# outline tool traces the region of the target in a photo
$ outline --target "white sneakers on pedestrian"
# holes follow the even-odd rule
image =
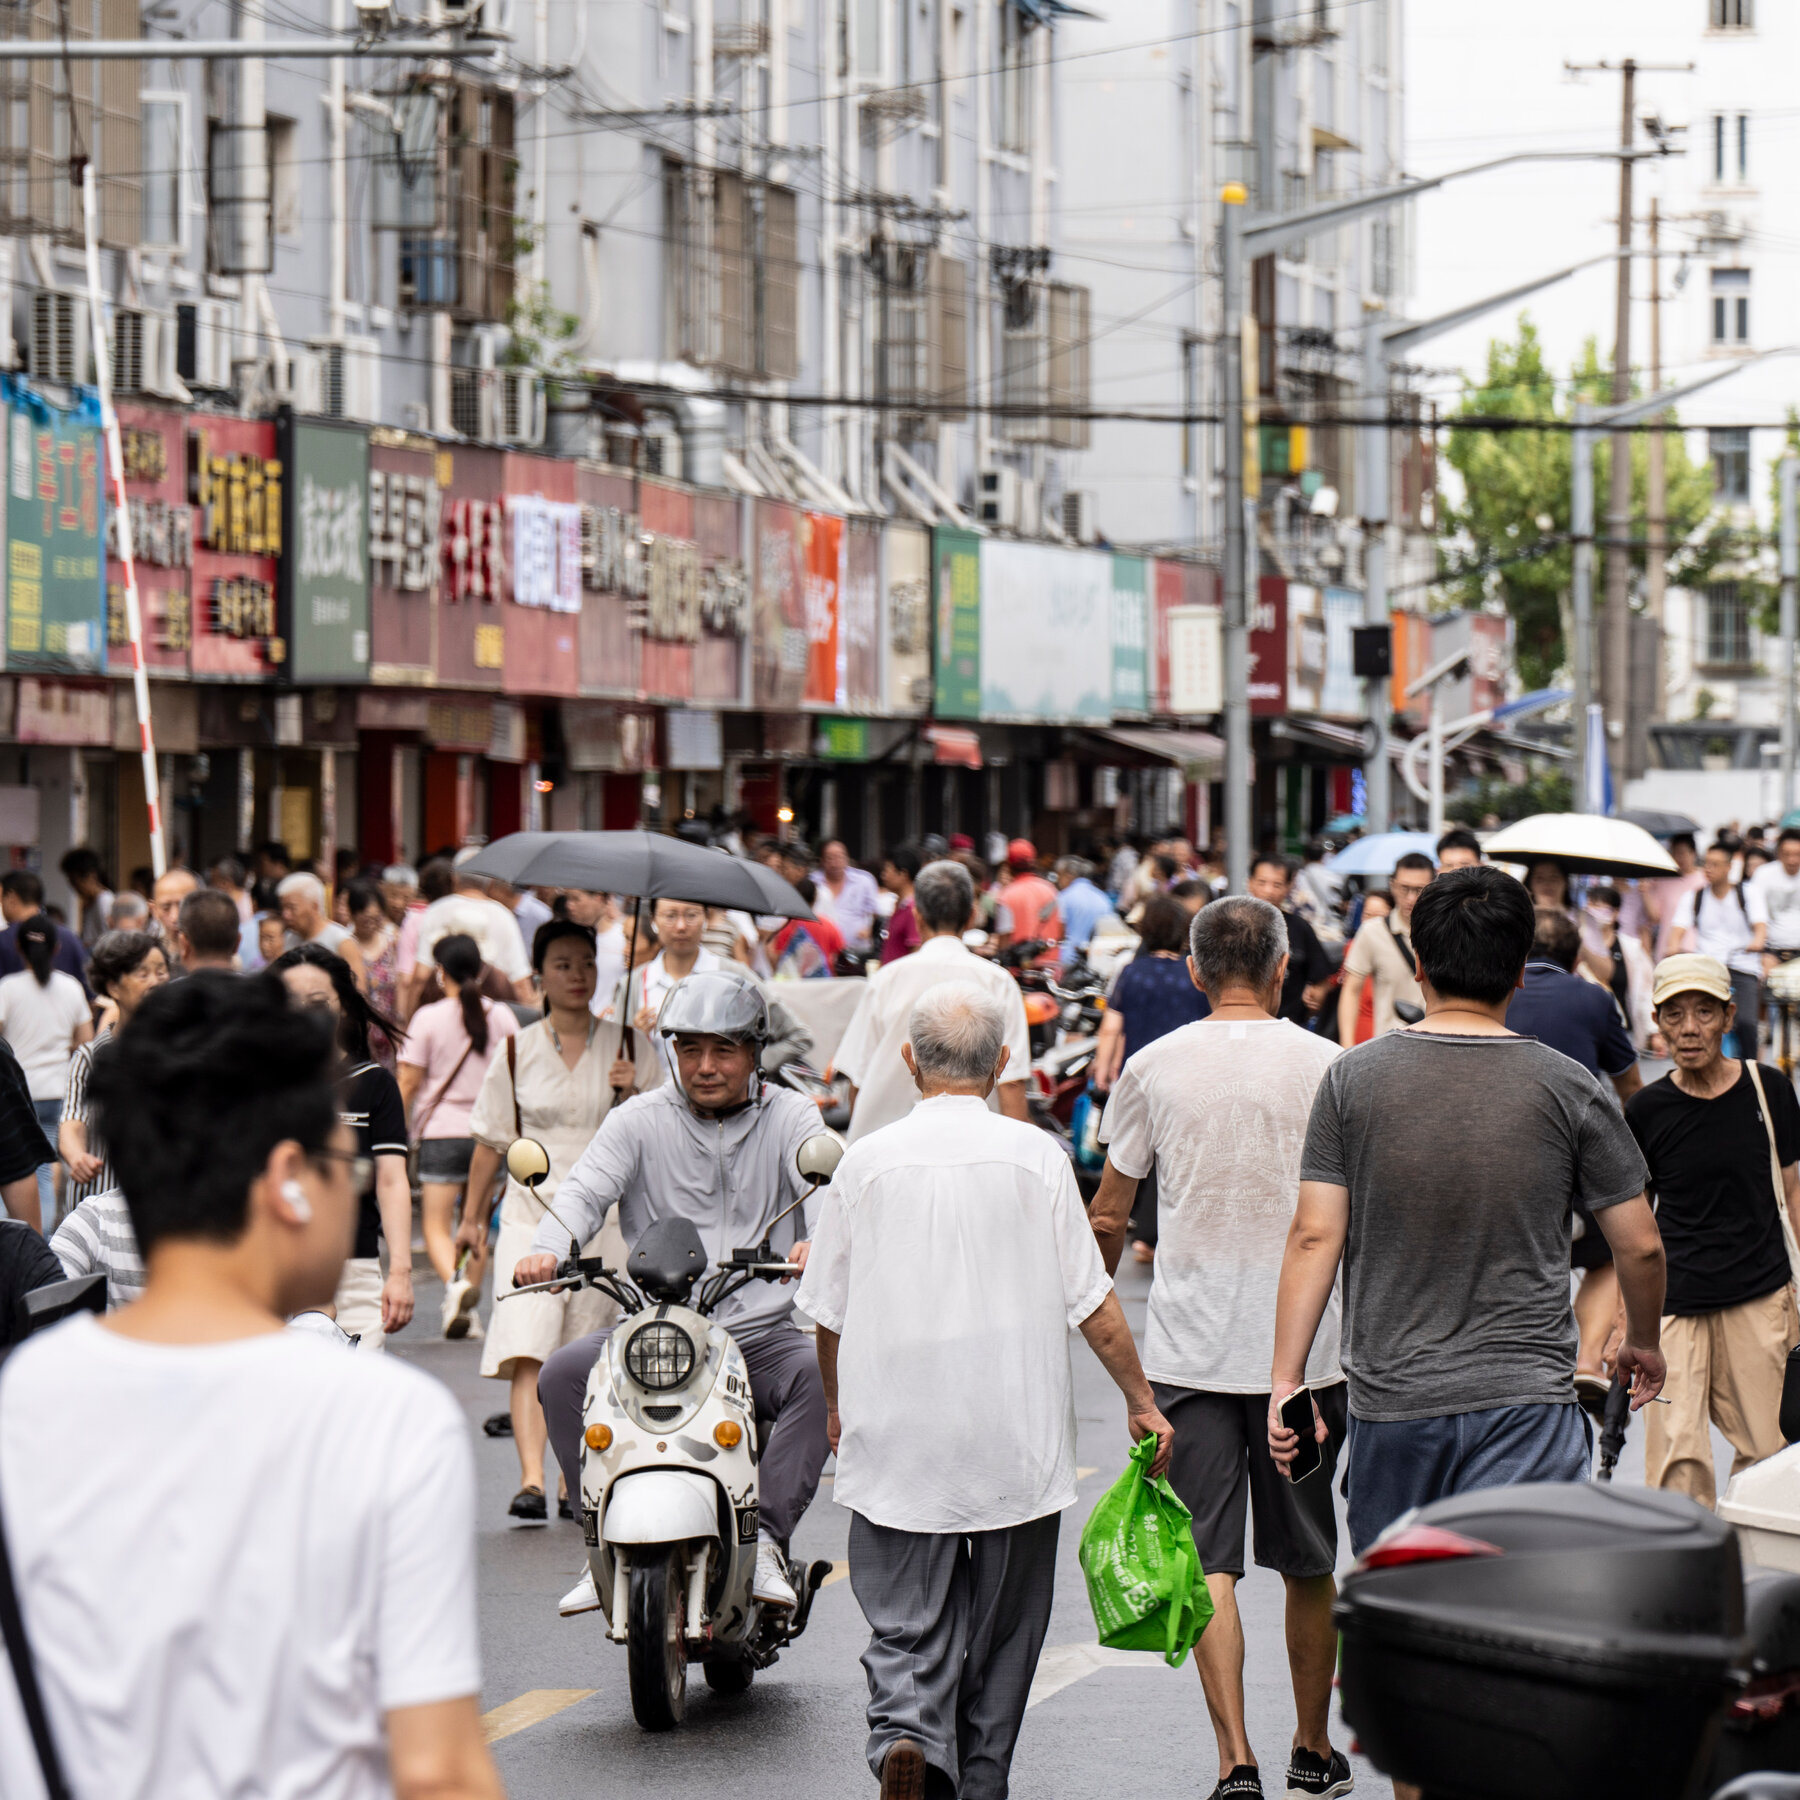
[[[564,1617],[571,1617],[601,1609],[601,1603],[591,1568],[585,1569],[578,1583],[565,1594],[559,1604],[559,1614]]]
[[[442,1307],[442,1332],[445,1339],[458,1340],[469,1335],[473,1314],[480,1295],[474,1284],[458,1276],[446,1286]]]
[[[786,1560],[773,1538],[759,1536],[752,1590],[753,1596],[760,1604],[791,1609],[797,1604],[797,1596],[788,1577]]]

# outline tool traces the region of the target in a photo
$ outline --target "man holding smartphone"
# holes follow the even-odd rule
[[[1143,1360],[1157,1406],[1176,1431],[1170,1482],[1193,1516],[1193,1535],[1216,1610],[1194,1653],[1216,1738],[1220,1772],[1214,1800],[1255,1800],[1264,1790],[1245,1724],[1244,1641],[1234,1588],[1245,1572],[1246,1514],[1253,1516],[1255,1560],[1284,1577],[1288,1652],[1297,1719],[1285,1784],[1288,1795],[1338,1796],[1353,1786],[1348,1760],[1328,1742],[1329,1704],[1336,1645],[1331,1616],[1338,1540],[1330,1483],[1347,1421],[1335,1299],[1329,1299],[1303,1370],[1329,1429],[1313,1474],[1297,1483],[1284,1481],[1267,1448],[1268,1367],[1276,1291],[1307,1121],[1319,1083],[1341,1052],[1328,1040],[1278,1016],[1290,955],[1288,920],[1268,899],[1247,896],[1211,901],[1190,922],[1188,971],[1212,1012],[1137,1050],[1124,1065],[1101,1125],[1109,1154],[1090,1218],[1109,1272],[1116,1269],[1139,1182],[1155,1168],[1159,1233]]]
[[[1426,1018],[1345,1054],[1327,1070],[1312,1107],[1277,1302],[1267,1437],[1276,1462],[1291,1465],[1299,1446],[1279,1407],[1309,1377],[1309,1353],[1331,1310],[1340,1261],[1349,1394],[1348,1525],[1358,1555],[1403,1512],[1451,1494],[1527,1482],[1586,1480],[1592,1444],[1572,1385],[1578,1339],[1567,1286],[1573,1209],[1581,1202],[1612,1245],[1627,1321],[1616,1365],[1633,1384],[1634,1409],[1654,1398],[1665,1379],[1659,1326],[1664,1290],[1664,1247],[1645,1196],[1646,1165],[1612,1098],[1588,1069],[1504,1023],[1534,939],[1535,911],[1526,890],[1505,871],[1481,865],[1441,875],[1417,900],[1411,925]]]

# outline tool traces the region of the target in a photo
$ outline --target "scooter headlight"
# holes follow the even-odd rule
[[[645,1390],[660,1392],[679,1387],[689,1379],[695,1365],[695,1347],[687,1332],[669,1321],[655,1321],[642,1326],[632,1335],[625,1348],[625,1366],[630,1377]]]

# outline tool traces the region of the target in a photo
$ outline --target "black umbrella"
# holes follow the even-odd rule
[[[762,866],[669,835],[642,831],[595,832],[522,832],[495,841],[462,866],[467,874],[503,880],[517,887],[571,887],[622,894],[644,900],[671,898],[699,904],[802,919],[814,918],[811,908],[792,886]]]
[[[1637,825],[1658,839],[1665,840],[1681,835],[1698,836],[1703,828],[1695,819],[1681,813],[1649,809],[1628,809],[1619,811],[1617,816]]]

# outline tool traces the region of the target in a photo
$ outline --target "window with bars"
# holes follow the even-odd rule
[[[67,87],[61,61],[24,62],[0,58],[0,228],[78,238],[82,230],[80,196],[70,179],[71,121],[97,172],[100,241],[115,247],[136,247],[141,241],[144,218],[140,62],[71,60],[73,87]],[[141,37],[138,0],[68,0],[70,41]],[[0,0],[0,39],[55,39],[61,30],[56,0]]]
[[[1752,28],[1754,23],[1754,0],[1709,0],[1709,24],[1712,29],[1725,30],[1746,30]]]
[[[1715,184],[1741,184],[1748,181],[1748,115],[1719,113],[1712,116],[1712,179]]]
[[[1015,441],[1040,442],[1063,448],[1087,448],[1091,435],[1090,421],[1074,415],[1091,404],[1090,357],[1090,290],[1065,283],[1016,282],[1008,285],[1002,310],[1001,401],[1009,410],[1001,423],[1005,435]]]
[[[1710,669],[1746,668],[1752,661],[1749,600],[1737,580],[1710,583],[1705,590],[1704,627],[1704,662]]]
[[[1714,269],[1711,273],[1711,341],[1716,346],[1741,346],[1750,343],[1750,271],[1743,269]]]
[[[1032,146],[1032,71],[1031,36],[1028,22],[1015,0],[998,0],[1000,10],[997,131],[999,148],[1015,154],[1027,154]]]

